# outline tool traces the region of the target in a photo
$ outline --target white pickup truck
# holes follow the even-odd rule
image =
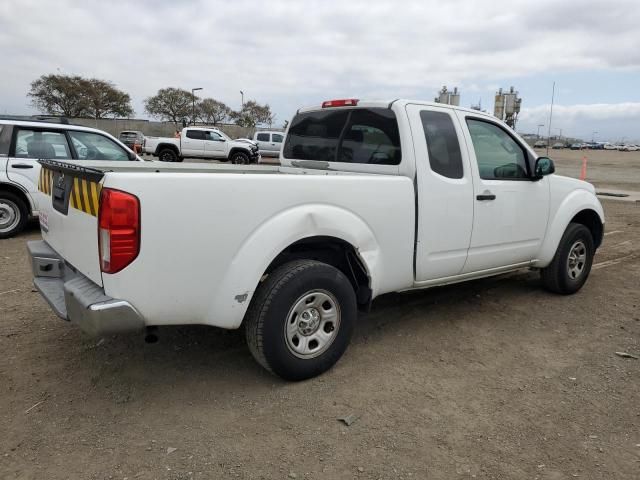
[[[543,284],[551,291],[566,294],[577,292],[588,278],[594,254],[603,240],[604,216],[592,184],[554,174],[553,161],[538,155],[504,123],[478,111],[418,101],[360,101],[351,99],[325,102],[320,106],[298,110],[289,127],[278,166],[170,165],[98,162],[87,168],[76,162],[42,161],[43,174],[40,180],[42,241],[29,242],[35,284],[59,316],[96,335],[165,325],[204,324],[233,330],[244,325],[249,348],[261,366],[286,379],[299,380],[317,375],[329,369],[342,355],[350,341],[359,309],[366,310],[376,296],[389,292],[419,289],[491,276],[524,268],[540,269]],[[87,203],[75,191],[79,182],[93,185],[100,192]]]
[[[181,132],[179,138],[157,137],[144,137],[143,152],[154,155],[162,161],[171,162],[181,161],[185,158],[198,158],[219,160],[225,162],[230,160],[234,164],[243,164],[258,163],[260,156],[256,142],[249,139],[241,139],[233,140],[220,130],[212,127],[185,127]]]

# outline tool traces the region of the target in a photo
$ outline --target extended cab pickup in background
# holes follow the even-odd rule
[[[58,315],[97,335],[161,325],[202,324],[231,329],[245,325],[247,343],[256,360],[271,372],[294,381],[327,371],[347,349],[359,309],[368,309],[373,298],[388,292],[425,288],[480,278],[525,268],[540,269],[543,284],[554,293],[569,294],[578,291],[588,278],[594,253],[603,240],[604,212],[590,183],[555,175],[553,161],[538,155],[507,126],[488,114],[452,106],[405,100],[365,102],[351,99],[324,102],[322,106],[300,109],[289,125],[280,159],[282,166],[162,165],[98,163],[87,169],[74,162],[44,161],[39,193],[46,216],[42,226],[43,241],[29,243],[35,284]],[[96,215],[74,206],[76,178],[101,191]]]
[[[157,137],[147,137],[143,148],[144,152],[158,157],[160,161],[173,162],[181,161],[185,158],[198,158],[219,160],[225,162],[230,160],[234,164],[243,164],[258,163],[260,157],[256,143],[248,139],[242,139],[232,140],[220,130],[208,127],[187,127],[182,130],[179,138]]]
[[[40,168],[39,159],[73,159],[88,163],[102,160],[117,161],[140,161],[136,154],[109,134],[99,130],[60,122],[56,123],[49,120],[17,120],[0,118],[0,239],[16,235],[23,229],[29,217],[38,215],[39,208],[37,190]]]

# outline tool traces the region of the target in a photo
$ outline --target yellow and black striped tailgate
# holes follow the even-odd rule
[[[93,216],[97,217],[101,187],[100,181],[94,181],[76,176],[72,175],[72,182],[71,190],[69,198],[69,205],[73,208]],[[38,183],[38,190],[51,197],[55,188],[54,181],[60,181],[60,178],[64,179],[64,177],[50,169],[43,166],[40,172]]]

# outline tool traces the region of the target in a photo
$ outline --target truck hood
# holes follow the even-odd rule
[[[596,191],[595,187],[591,183],[577,179],[560,175],[555,174],[550,176],[552,184],[553,184],[568,190],[573,190],[580,189],[588,191],[595,195]]]
[[[250,139],[244,138],[241,138],[233,140],[233,142],[243,143],[246,144],[250,144],[256,146],[257,146],[257,143],[254,141]]]

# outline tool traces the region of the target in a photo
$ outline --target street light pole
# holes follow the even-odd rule
[[[190,123],[194,124],[195,122],[195,91],[198,91],[204,89],[201,87],[196,87],[198,88],[193,88],[191,89],[192,97],[192,122]]]
[[[592,143],[594,143],[595,137],[596,133],[597,135],[598,133],[597,131],[593,131],[592,134],[591,144]]]
[[[240,90],[241,96],[241,107],[244,107],[244,94],[242,90]]]

